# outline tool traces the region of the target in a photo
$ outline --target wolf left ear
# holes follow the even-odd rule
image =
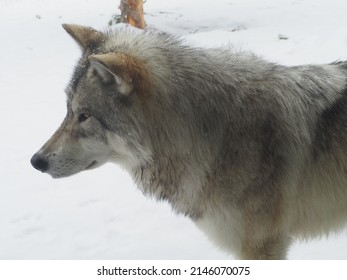
[[[137,65],[134,59],[125,54],[109,53],[102,54],[90,55],[88,58],[92,66],[96,71],[101,78],[103,82],[108,83],[114,82],[117,86],[117,90],[122,94],[128,96],[133,91],[135,84],[141,80],[141,71]]]
[[[62,24],[63,28],[67,31],[83,50],[91,49],[101,43],[102,39],[103,41],[104,34],[92,28],[79,25],[71,24]]]

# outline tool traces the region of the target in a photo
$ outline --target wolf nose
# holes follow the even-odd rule
[[[38,154],[34,154],[34,155],[31,159],[31,163],[34,168],[42,172],[44,172],[48,170],[48,161],[42,157],[42,156]]]

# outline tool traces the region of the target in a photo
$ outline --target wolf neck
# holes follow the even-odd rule
[[[157,157],[150,163],[133,170],[132,174],[135,181],[142,192],[159,200],[163,200],[168,201],[176,212],[188,216],[193,219],[197,219],[201,214],[201,204],[199,203],[201,191],[205,180],[205,174],[200,174],[203,172],[201,166],[197,166],[188,156]]]

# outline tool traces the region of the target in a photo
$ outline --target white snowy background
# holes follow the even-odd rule
[[[86,25],[103,30],[117,9],[120,0],[0,0],[0,206],[0,259],[226,259],[231,257],[213,246],[194,226],[188,219],[174,215],[166,203],[159,203],[145,197],[136,189],[129,176],[117,166],[109,164],[96,170],[81,173],[71,178],[56,180],[33,169],[29,162],[30,158],[50,136],[62,121],[65,114],[65,95],[64,90],[80,52],[77,46],[61,27],[61,23],[74,23]],[[289,65],[312,63],[325,63],[337,60],[347,59],[347,0],[205,0],[175,0],[169,1],[147,0],[144,7],[146,21],[149,27],[181,35],[192,44],[209,47],[234,45],[238,49],[250,50],[272,61]],[[289,252],[289,259],[347,259],[347,232],[308,242],[296,242]]]

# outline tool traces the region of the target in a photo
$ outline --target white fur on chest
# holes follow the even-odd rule
[[[202,218],[198,219],[195,223],[197,227],[205,233],[207,237],[219,247],[229,253],[231,252],[240,252],[241,246],[241,238],[242,234],[241,229],[241,216],[236,209],[229,209],[231,208],[223,209],[221,208],[214,209],[208,209]]]

